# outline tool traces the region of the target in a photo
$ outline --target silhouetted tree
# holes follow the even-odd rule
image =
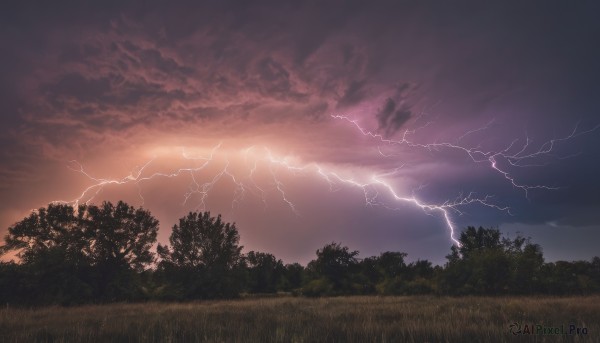
[[[51,204],[46,208],[41,208],[19,222],[10,227],[5,238],[5,245],[0,248],[0,252],[4,254],[10,251],[15,251],[23,263],[28,264],[39,260],[51,250],[61,250],[66,256],[65,257],[73,261],[85,259],[83,249],[87,242],[84,236],[85,230],[81,224],[85,206],[80,207],[78,216],[72,206],[63,204]]]
[[[116,206],[109,202],[105,202],[100,206],[83,206],[79,211],[83,213],[82,220],[83,235],[88,244],[83,245],[83,250],[86,256],[90,259],[96,273],[96,281],[98,288],[97,298],[105,300],[135,299],[140,296],[139,292],[141,288],[137,274],[154,261],[154,254],[149,250],[156,241],[159,223],[147,210],[134,208],[119,200]]]
[[[503,240],[506,252],[510,259],[511,267],[508,287],[508,291],[513,294],[530,294],[538,292],[542,289],[542,268],[544,261],[542,249],[539,245],[531,243],[530,240],[519,235],[512,240],[506,238]]]
[[[403,252],[385,252],[359,261],[358,253],[338,243],[327,244],[316,252],[317,257],[305,268],[297,263],[285,265],[272,254],[252,251],[243,257],[235,224],[224,223],[220,217],[211,217],[209,212],[190,213],[173,226],[168,246],[159,244],[157,250],[161,259],[155,271],[148,268],[155,259],[150,247],[156,242],[158,222],[148,211],[132,207],[122,202],[115,204],[104,202],[101,206],[82,205],[77,208],[62,204],[51,204],[34,212],[9,228],[0,255],[15,251],[20,263],[0,262],[0,303],[34,305],[138,300],[143,299],[184,299],[236,297],[243,289],[255,293],[272,293],[278,290],[297,292],[310,296],[362,294],[424,294],[429,293],[494,295],[499,294],[587,294],[600,291],[600,257],[585,261],[544,263],[542,247],[519,235],[512,239],[500,236],[500,230],[468,227],[460,234],[459,245],[452,246],[446,265],[433,267],[429,261],[420,260],[407,264]]]
[[[359,251],[350,251],[348,247],[342,247],[340,243],[331,243],[326,245],[321,249],[317,250],[317,259],[310,262],[308,266],[314,280],[309,283],[305,288],[305,293],[310,295],[331,294],[343,294],[352,293],[354,275],[357,270],[358,262],[357,257]]]
[[[224,223],[220,215],[216,218],[210,216],[209,212],[200,213],[190,212],[187,216],[180,219],[178,225],[174,225],[169,241],[171,246],[158,245],[157,251],[162,260],[159,265],[161,271],[175,298],[212,298],[237,296],[241,288],[241,246],[239,246],[239,234],[234,224]]]
[[[404,294],[424,294],[433,293],[436,288],[436,283],[434,277],[434,269],[430,261],[424,260],[418,260],[409,264],[406,268],[406,277],[407,281],[404,290]]]
[[[600,291],[600,284],[598,281],[598,259],[596,256],[591,262],[585,261],[557,261],[553,263],[546,263],[541,268],[542,282],[545,292],[551,294],[564,295],[571,294],[584,295]]]
[[[539,245],[533,244],[527,239],[519,235],[515,239],[502,238],[499,230],[469,227],[461,233],[459,240],[461,247],[453,246],[451,250],[451,254],[447,256],[448,260],[442,280],[443,291],[454,294],[473,294],[532,293],[541,286],[540,276],[542,272],[543,258],[542,251]]]
[[[454,245],[451,248],[451,253],[448,257],[448,259],[467,259],[472,255],[482,252],[486,252],[492,250],[503,249],[500,231],[497,229],[486,229],[480,226],[477,230],[475,227],[469,226],[463,231],[461,233],[459,238],[460,246]]]
[[[284,274],[284,267],[282,261],[276,259],[274,255],[260,252],[250,251],[246,256],[246,263],[248,270],[248,290],[253,293],[274,293],[277,291],[277,287]]]
[[[39,300],[36,296],[36,285],[32,284],[32,279],[23,266],[12,262],[0,262],[0,303],[5,304],[18,304],[35,305]]]
[[[457,294],[497,294],[505,290],[510,275],[510,260],[505,252],[499,229],[489,229],[469,227],[461,233],[459,238],[460,246],[451,246],[451,254],[447,256],[449,261],[446,267],[444,287],[446,292]]]
[[[363,273],[367,273],[366,276],[373,284],[378,293],[383,294],[402,294],[404,290],[404,284],[407,280],[406,269],[406,264],[404,259],[407,255],[406,253],[398,252],[388,252],[381,253],[378,257],[371,257],[362,261],[363,268]]]
[[[383,276],[387,278],[392,278],[400,276],[404,271],[405,273],[406,265],[404,259],[407,255],[406,253],[396,252],[384,252],[378,257],[377,264],[381,271]]]
[[[132,269],[139,271],[143,270],[147,265],[154,261],[154,255],[150,250],[156,240],[159,223],[147,210],[134,208],[119,200],[116,206],[109,202],[105,202],[100,206],[84,206],[84,219],[85,237],[89,239],[88,244],[84,245],[84,252],[90,257],[94,264],[111,264],[120,266],[127,265]]]
[[[434,273],[434,269],[431,262],[426,260],[418,260],[409,264],[406,269],[410,279],[421,277],[424,278],[431,278]]]
[[[589,273],[592,280],[594,284],[595,290],[596,292],[600,292],[600,257],[596,256],[591,260]]]
[[[364,279],[364,283],[365,293],[371,293],[371,294],[376,292],[376,285],[383,280],[383,276],[380,269],[378,265],[378,261],[379,257],[372,256],[362,259],[359,264],[360,273]]]
[[[283,277],[278,287],[284,291],[293,291],[295,292],[302,287],[305,279],[305,268],[298,263],[294,263],[290,264],[286,264],[283,271]]]
[[[90,301],[94,298],[92,275],[90,258],[84,254],[83,248],[87,243],[82,225],[81,210],[78,215],[72,206],[61,204],[51,204],[46,208],[41,208],[19,222],[10,227],[5,238],[5,244],[1,249],[3,253],[14,251],[20,259],[22,265],[6,265],[0,273],[1,283],[18,285],[18,287],[5,289],[4,298],[5,303],[17,303],[33,305],[50,304],[69,304]]]
[[[102,206],[86,205],[79,206],[76,212],[71,205],[51,204],[46,208],[41,208],[21,221],[10,227],[5,239],[6,244],[1,248],[1,252],[16,251],[21,261],[21,270],[25,286],[30,287],[33,298],[38,297],[37,303],[75,303],[91,301],[131,300],[136,298],[140,286],[135,282],[136,274],[153,261],[153,255],[149,250],[156,240],[158,222],[149,212],[142,209],[135,209],[120,201],[116,206],[106,201]]]

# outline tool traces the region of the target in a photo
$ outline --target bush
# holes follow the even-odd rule
[[[333,284],[328,280],[324,278],[313,280],[306,285],[302,288],[302,294],[306,296],[313,297],[326,296],[333,295]]]

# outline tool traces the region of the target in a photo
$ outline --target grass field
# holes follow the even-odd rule
[[[495,298],[473,297],[454,298],[446,297],[386,297],[365,296],[310,299],[289,297],[263,298],[187,303],[120,304],[72,307],[49,307],[37,309],[23,309],[5,308],[0,311],[0,342],[282,342],[494,342],[527,341],[546,342],[565,341],[600,342],[600,296],[559,298],[535,297],[513,297]],[[513,335],[508,328],[514,322],[521,324],[522,331],[525,324],[542,325],[548,327],[562,327],[568,333],[570,323],[587,330],[587,335]]]

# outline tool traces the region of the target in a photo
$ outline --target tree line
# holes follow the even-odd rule
[[[104,202],[101,206],[91,205],[72,206],[63,204],[51,204],[34,212],[8,229],[0,254],[17,253],[20,262],[0,262],[0,304],[33,306],[53,304],[70,305],[74,304],[156,300],[180,301],[198,299],[234,298],[244,294],[271,294],[282,292],[308,296],[325,296],[371,294],[394,295],[433,294],[443,295],[568,294],[585,294],[600,292],[600,257],[585,261],[545,263],[540,246],[521,236],[512,238],[502,237],[498,229],[468,227],[460,233],[460,246],[452,246],[444,266],[434,266],[427,260],[406,263],[407,254],[402,252],[385,252],[373,257],[359,258],[359,252],[335,242],[329,243],[316,251],[316,258],[304,266],[297,263],[285,264],[270,253],[253,251],[243,254],[235,224],[225,223],[220,216],[212,217],[209,212],[191,212],[173,226],[168,245],[158,244],[156,253],[152,252],[157,236],[159,222],[147,210],[130,206],[123,202]]]

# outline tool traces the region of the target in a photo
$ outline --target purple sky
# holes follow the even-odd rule
[[[546,259],[587,259],[599,254],[600,158],[599,50],[597,42],[600,31],[596,2],[433,2],[259,2],[184,2],[156,4],[130,2],[126,5],[54,4],[2,5],[0,17],[0,115],[0,235],[32,210],[54,201],[93,202],[125,200],[132,205],[148,208],[161,222],[159,241],[166,241],[176,220],[191,210],[209,210],[237,223],[245,250],[269,251],[286,262],[306,262],[315,257],[315,250],[334,240],[359,251],[363,257],[389,250],[407,252],[410,260],[428,259],[440,265],[453,243],[449,224],[458,231],[467,225],[496,227],[513,236],[519,231],[543,246]]]

